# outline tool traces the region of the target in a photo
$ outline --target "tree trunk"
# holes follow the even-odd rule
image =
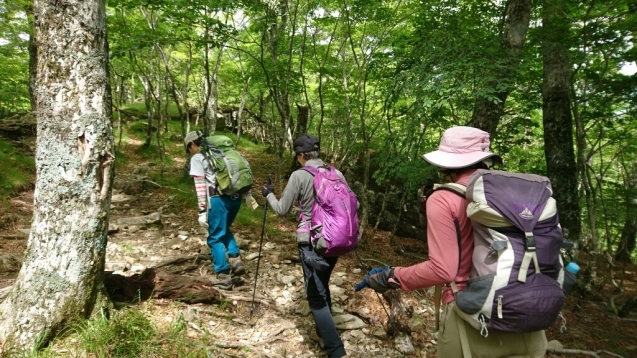
[[[307,133],[307,127],[309,120],[310,107],[306,106],[301,106],[297,104],[297,109],[298,111],[296,127],[294,132],[294,136],[298,138],[300,136]]]
[[[545,156],[547,164],[547,174],[552,183],[554,196],[557,201],[560,212],[561,225],[564,231],[565,238],[576,242],[579,238],[581,226],[579,200],[577,188],[577,170],[575,162],[573,139],[573,121],[570,108],[569,89],[570,70],[569,70],[567,34],[570,28],[569,21],[565,14],[561,1],[545,1],[543,11],[543,32],[544,36],[543,49],[543,113]]]
[[[29,54],[29,95],[32,113],[37,111],[36,85],[37,67],[37,46],[32,36],[29,40],[28,50]]]
[[[501,54],[507,61],[494,71],[494,76],[497,80],[489,82],[489,88],[503,88],[493,92],[493,96],[498,100],[481,97],[476,100],[476,106],[472,118],[472,125],[489,133],[495,138],[497,126],[504,111],[505,102],[512,89],[520,61],[520,55],[523,49],[529,25],[532,5],[531,0],[508,0],[506,4],[504,23],[500,44]]]
[[[620,241],[616,255],[615,260],[621,262],[631,262],[631,254],[634,250],[636,246],[637,230],[637,220],[629,216],[626,219],[622,232]]]
[[[105,254],[113,172],[113,139],[105,13],[105,2],[101,0],[59,3],[47,1],[34,0],[35,37],[38,48],[37,92],[38,128],[36,156],[37,177],[35,190],[33,220],[23,265],[10,294],[0,308],[0,341],[19,350],[37,349],[48,342],[75,320],[86,318],[110,305],[105,293],[103,282]]]
[[[390,308],[386,330],[389,337],[394,337],[400,334],[411,335],[411,324],[410,319],[413,311],[413,307],[407,305],[402,301],[400,290],[387,290],[382,294],[389,304]]]

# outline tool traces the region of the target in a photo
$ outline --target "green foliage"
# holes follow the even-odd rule
[[[29,55],[28,51],[30,31],[29,16],[30,4],[22,0],[18,0],[0,5],[0,118],[8,113],[25,112],[30,109],[29,93],[28,89],[29,81]]]
[[[265,2],[261,1],[109,0],[107,6],[113,102],[138,118],[124,117],[122,142],[136,145],[136,153],[117,153],[117,169],[133,160],[147,162],[152,168],[150,178],[161,185],[179,188],[175,195],[176,203],[189,203],[192,188],[187,175],[164,175],[173,158],[186,158],[178,135],[189,126],[177,120],[169,120],[166,128],[153,129],[148,147],[136,143],[146,140],[148,120],[144,101],[169,103],[168,116],[176,119],[179,112],[174,99],[202,112],[208,80],[214,80],[220,107],[238,106],[245,91],[245,106],[260,119],[244,114],[244,129],[282,153],[287,149],[286,137],[294,130],[298,115],[297,105],[311,107],[307,131],[321,136],[324,157],[334,159],[342,169],[361,174],[368,163],[374,189],[392,184],[414,194],[416,186],[439,180],[435,169],[421,160],[420,155],[437,147],[441,132],[453,125],[468,125],[479,100],[500,101],[494,94],[510,89],[496,134],[492,132],[493,150],[503,156],[506,170],[546,174],[542,117],[542,62],[545,34],[541,25],[542,3],[534,4],[529,32],[519,67],[511,69],[510,53],[500,45],[505,1],[487,2],[478,0],[366,1]],[[569,43],[569,62],[571,66],[571,107],[575,121],[581,124],[579,164],[593,180],[595,186],[590,210],[594,210],[598,226],[616,238],[622,222],[633,209],[630,177],[636,174],[624,153],[629,153],[636,131],[632,124],[635,120],[637,77],[623,74],[621,68],[637,59],[633,33],[637,19],[632,2],[565,3],[571,24],[563,35]],[[8,42],[0,47],[0,113],[28,109],[28,35],[31,31],[28,1],[0,2],[0,38]],[[237,147],[251,154],[257,154],[263,149],[243,137]],[[618,212],[616,223],[606,223],[607,212]],[[251,213],[242,219],[248,224],[261,218]],[[3,176],[0,191],[7,185]],[[363,163],[368,153],[372,162]]]
[[[208,346],[214,345],[214,341],[210,335],[204,334],[199,340],[193,340],[188,336],[183,316],[179,315],[168,327],[162,328],[146,318],[146,313],[138,308],[129,308],[119,311],[115,311],[110,320],[104,317],[91,321],[87,321],[76,325],[61,338],[56,341],[54,346],[19,357],[34,358],[65,357],[71,352],[80,356],[103,357],[137,357],[141,358],[162,357],[173,357],[202,358],[210,356],[206,352]],[[17,355],[7,354],[7,357],[12,357]]]
[[[6,202],[6,199],[11,195],[15,194],[17,191],[30,189],[35,178],[35,163],[34,158],[23,154],[13,146],[0,139],[0,162],[3,166],[2,175],[0,175],[0,201]]]
[[[155,329],[151,323],[140,310],[128,309],[127,310],[116,312],[111,320],[103,318],[78,324],[75,331],[79,337],[79,348],[89,354],[93,354],[100,357],[109,356],[130,357],[137,356],[141,356],[153,347],[147,344],[155,336]]]

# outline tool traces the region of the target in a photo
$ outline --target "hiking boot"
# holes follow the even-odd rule
[[[238,276],[245,274],[245,268],[239,256],[234,257],[229,257],[229,262],[231,273]]]
[[[212,285],[220,289],[227,290],[231,290],[233,286],[232,279],[229,273],[227,272],[223,272],[225,273],[218,273],[216,279],[211,278]]]

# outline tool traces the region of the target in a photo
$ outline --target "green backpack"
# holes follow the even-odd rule
[[[209,161],[214,170],[217,183],[217,191],[225,195],[244,194],[250,191],[253,181],[251,170],[249,164],[238,151],[235,150],[234,145],[231,139],[222,135],[208,136],[202,148],[202,153]]]

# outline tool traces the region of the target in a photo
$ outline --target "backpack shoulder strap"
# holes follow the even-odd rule
[[[447,183],[443,184],[436,184],[432,190],[432,192],[438,190],[445,190],[450,191],[457,194],[462,197],[465,198],[466,192],[466,186],[461,184],[455,183]]]
[[[313,176],[315,176],[318,172],[318,168],[310,166],[303,166],[301,169],[309,173]]]
[[[301,169],[306,171],[313,175],[314,177],[317,173],[318,174],[320,168],[322,168],[329,172],[336,170],[334,168],[334,167],[326,165],[322,165],[318,167],[308,166],[303,166]]]

